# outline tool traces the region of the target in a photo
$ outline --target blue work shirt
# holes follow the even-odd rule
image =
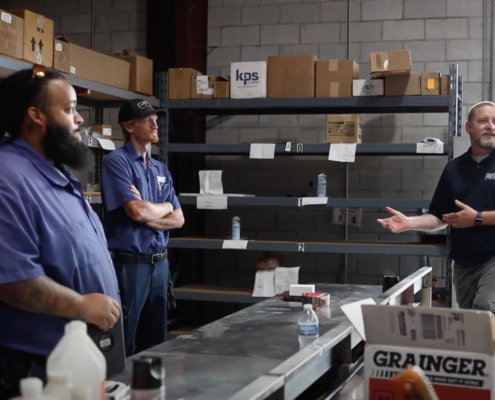
[[[98,293],[106,294],[120,302],[117,280],[100,220],[85,200],[81,185],[69,171],[61,166],[55,168],[22,139],[16,138],[0,146],[0,253],[0,285],[46,276],[60,284],[81,294]],[[35,354],[48,356],[62,336],[68,319],[23,311],[0,301],[0,346]]]
[[[168,202],[172,204],[174,210],[181,208],[180,204],[175,193],[171,176],[165,164],[154,159],[148,154],[147,159],[147,168],[144,167],[142,156],[130,142],[126,140],[125,145],[106,156],[102,164],[102,176],[101,180],[102,198],[105,210],[105,230],[110,250],[139,255],[151,255],[162,251],[167,247],[169,239],[169,232],[149,228],[145,224],[132,220],[127,214],[123,206],[126,202],[138,200],[131,192],[130,188],[133,184],[140,193],[142,200],[154,203],[161,203]]]

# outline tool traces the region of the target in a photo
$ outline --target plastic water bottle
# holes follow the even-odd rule
[[[318,176],[317,196],[320,197],[327,197],[327,193],[326,195],[327,189],[327,179],[326,174],[322,171]]]
[[[236,216],[232,219],[232,232],[231,237],[232,235],[232,240],[240,240],[240,218]]]
[[[298,321],[299,339],[300,349],[306,346],[315,340],[319,337],[319,323],[318,318],[313,310],[312,304],[304,304],[303,308],[303,312]]]
[[[43,383],[40,378],[32,377],[31,377],[20,380],[20,390],[21,396],[11,399],[14,400],[57,400],[56,398],[48,396],[42,394],[43,387]]]

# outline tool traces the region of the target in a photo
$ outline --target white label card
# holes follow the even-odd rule
[[[304,198],[299,198],[298,203],[299,207],[303,207],[309,205],[326,205],[328,202],[328,197],[302,197]]]
[[[206,75],[202,75],[204,76],[197,76],[196,82],[197,84],[197,93],[200,94],[208,94],[209,87],[208,84],[208,76]]]
[[[292,144],[291,142],[287,142],[285,147],[285,151],[288,152],[292,151],[291,150]]]
[[[222,245],[222,249],[229,249],[246,250],[249,242],[249,240],[224,240]]]
[[[261,144],[253,143],[250,147],[250,158],[253,159],[274,159],[275,157],[275,144]]]
[[[330,145],[328,160],[332,161],[341,162],[355,162],[355,157],[357,145],[356,143],[349,144],[343,143],[336,143]]]
[[[228,208],[228,196],[197,196],[197,209],[223,210]]]
[[[4,12],[2,10],[1,15],[1,17],[0,17],[2,21],[6,22],[7,24],[11,24],[12,22],[12,15]]]
[[[416,153],[420,153],[439,154],[443,154],[444,152],[444,143],[428,142],[426,143],[417,143],[416,146]]]

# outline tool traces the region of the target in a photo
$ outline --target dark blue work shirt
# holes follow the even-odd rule
[[[440,219],[445,214],[461,211],[455,204],[456,199],[478,211],[495,211],[495,150],[478,164],[472,157],[469,149],[466,153],[450,161],[446,166],[442,174],[436,189],[428,212]],[[461,264],[475,264],[483,262],[495,256],[495,226],[482,225],[465,228],[450,227],[452,244],[450,256],[453,260]]]
[[[134,254],[149,255],[163,251],[169,243],[169,232],[157,230],[129,218],[123,206],[126,203],[137,199],[131,192],[130,188],[133,184],[140,193],[142,200],[154,203],[161,203],[168,202],[172,204],[174,210],[181,208],[175,193],[171,176],[165,164],[154,159],[148,154],[147,159],[147,168],[144,167],[142,156],[128,140],[122,147],[110,153],[103,161],[101,182],[102,190],[102,198],[105,209],[105,230],[110,250]]]
[[[11,283],[35,278],[46,275],[58,283],[81,294],[104,293],[120,302],[117,281],[100,220],[85,200],[81,185],[73,175],[63,167],[55,168],[22,139],[17,138],[0,145],[0,284]],[[47,356],[61,338],[68,319],[23,311],[0,301],[0,346],[35,354]]]

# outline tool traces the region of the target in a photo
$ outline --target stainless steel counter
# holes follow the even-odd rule
[[[339,364],[333,379],[340,384],[350,377],[360,365],[351,365],[351,337],[352,327],[339,308],[344,304],[367,298],[379,299],[378,304],[386,302],[379,286],[316,284],[316,291],[331,293],[331,308],[316,310],[320,323],[320,338],[305,348],[299,350],[297,321],[302,310],[301,303],[282,302],[277,297],[266,300],[172,340],[130,358],[127,363],[126,371],[113,380],[127,381],[130,373],[132,359],[144,355],[160,356],[164,361],[166,372],[166,386],[167,400],[228,400],[295,399],[334,366]]]

